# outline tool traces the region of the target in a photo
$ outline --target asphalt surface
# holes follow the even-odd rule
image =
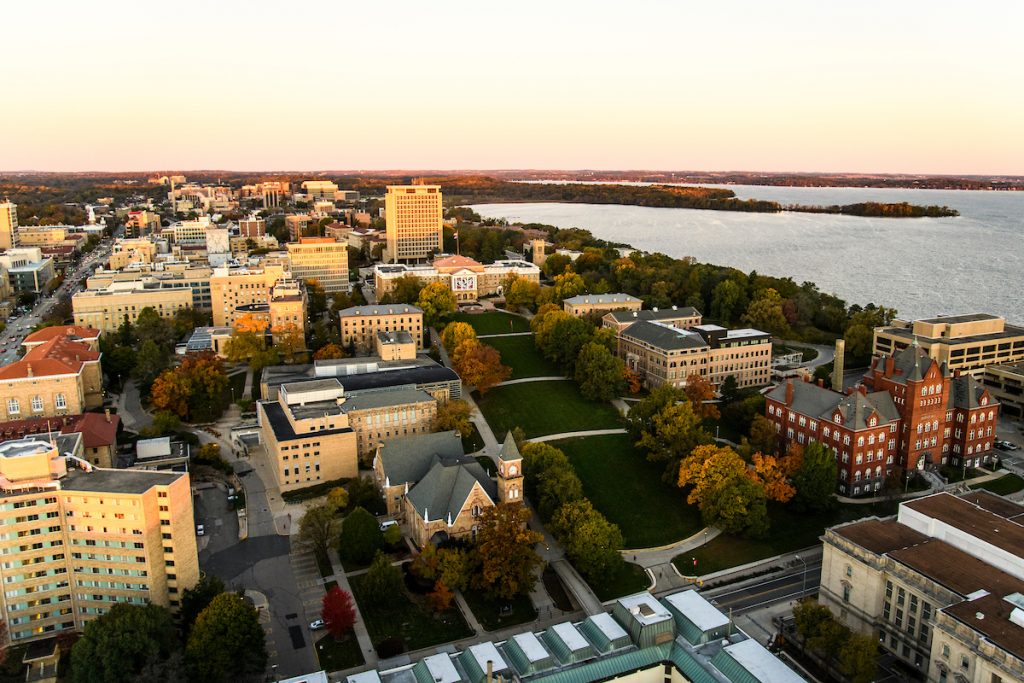
[[[753,585],[737,588],[726,587],[704,592],[704,596],[713,602],[724,612],[740,613],[780,602],[799,599],[817,592],[821,577],[821,557],[808,559],[805,569],[802,563],[797,563],[795,567],[788,568],[781,576],[777,574]]]

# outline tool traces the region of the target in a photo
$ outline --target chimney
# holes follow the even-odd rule
[[[29,364],[31,363],[27,364],[27,375],[28,377],[32,377],[34,376],[31,364]]]
[[[845,389],[845,393],[847,396],[852,395],[853,391],[854,393],[854,388],[852,387],[850,387]]]
[[[823,388],[824,386],[824,381],[821,377],[817,380],[817,384],[818,386]]]
[[[486,683],[493,683],[493,660],[487,660],[486,669]]]
[[[785,402],[787,406],[792,404],[793,400],[793,394],[794,390],[792,380],[787,380],[786,387]]]
[[[858,384],[857,388],[860,393],[865,396],[867,395],[867,388],[866,386],[862,384]]]
[[[105,418],[106,422],[109,423],[111,422],[111,413],[109,408],[104,410]]]
[[[891,355],[886,357],[885,362],[885,366],[884,371],[886,376],[891,376],[895,371],[894,357]]]
[[[831,381],[833,390],[839,392],[843,392],[843,381],[845,366],[845,340],[841,338],[836,340],[835,347],[835,355],[833,363],[834,366]]]

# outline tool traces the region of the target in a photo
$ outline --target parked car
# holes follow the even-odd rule
[[[379,529],[382,533],[388,531],[386,530],[393,526],[398,526],[397,521],[393,520],[385,520],[380,524]]]
[[[203,524],[198,524],[196,527],[196,534],[200,537],[205,535],[205,528]]]
[[[319,630],[325,627],[325,622],[321,618],[310,623],[309,626],[310,630]]]

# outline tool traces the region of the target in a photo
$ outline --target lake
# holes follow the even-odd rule
[[[674,257],[692,256],[701,261],[816,283],[822,291],[834,293],[850,303],[874,303],[896,308],[901,317],[919,318],[943,314],[986,312],[1004,316],[1011,322],[1024,324],[1024,299],[1021,288],[1024,265],[1024,192],[1001,192],[852,188],[804,188],[732,185],[710,186],[731,188],[738,197],[772,200],[785,204],[831,205],[871,201],[947,205],[962,214],[955,218],[889,219],[789,212],[765,214],[609,205],[545,203],[479,204],[471,207],[483,216],[588,229],[598,238],[627,243],[641,250],[668,254]]]

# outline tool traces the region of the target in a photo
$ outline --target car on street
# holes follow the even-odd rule
[[[1019,446],[1008,441],[1004,440],[998,440],[994,442],[995,447],[1001,450],[1010,451],[1014,451],[1019,450]]]
[[[319,630],[325,627],[325,623],[323,619],[319,619],[314,621],[309,624],[309,628],[314,631]]]
[[[203,524],[198,524],[196,527],[196,532],[197,536],[201,536],[200,537],[205,535],[205,528]]]

